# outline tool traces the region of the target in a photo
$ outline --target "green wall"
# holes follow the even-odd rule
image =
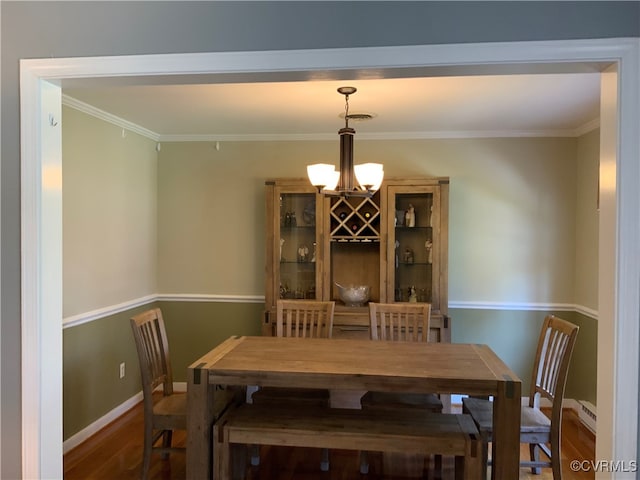
[[[151,304],[68,328],[63,329],[63,436],[65,440],[112,410],[141,391],[140,377],[136,350],[129,322],[130,317],[152,306]],[[126,373],[123,379],[119,379],[119,366],[122,361],[126,363]]]
[[[489,345],[496,353],[523,381],[522,396],[528,395],[536,346],[542,322],[546,314],[552,314],[578,325],[580,328],[569,371],[565,394],[565,398],[589,401],[595,405],[596,401],[597,319],[572,311],[530,311],[514,310],[450,309],[449,313],[452,318],[452,343],[477,343]]]
[[[163,301],[158,303],[162,310],[166,323],[167,333],[170,342],[174,381],[186,382],[186,368],[216,345],[233,335],[260,335],[264,309],[264,303],[224,303],[202,302],[167,302]]]
[[[263,316],[263,304],[200,302],[174,302],[160,301],[71,327],[63,329],[63,436],[65,440],[105,415],[141,391],[138,359],[129,321],[132,316],[156,305],[162,309],[169,343],[174,382],[186,382],[186,368],[205,353],[232,335],[259,335]],[[119,366],[122,361],[126,363],[126,374],[123,379],[119,379]]]

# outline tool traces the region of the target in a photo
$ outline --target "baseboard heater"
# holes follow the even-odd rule
[[[579,411],[579,418],[584,425],[595,434],[596,433],[597,417],[596,406],[589,402],[581,400],[578,402],[580,406]]]

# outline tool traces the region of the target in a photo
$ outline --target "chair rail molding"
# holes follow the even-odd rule
[[[616,209],[606,231],[600,224],[600,246],[613,252],[614,288],[608,290],[610,308],[599,307],[603,325],[610,326],[611,348],[599,350],[599,374],[613,378],[612,423],[604,422],[598,433],[599,447],[596,458],[637,459],[638,355],[639,334],[637,318],[640,311],[640,259],[636,254],[640,236],[640,218],[637,214],[640,198],[637,186],[640,179],[640,140],[637,135],[640,114],[637,87],[640,82],[640,38],[615,38],[608,39],[478,43],[274,51],[232,51],[228,52],[33,59],[22,59],[20,64],[21,172],[21,233],[22,415],[22,473],[24,478],[62,478],[62,299],[62,213],[61,204],[48,181],[55,183],[62,161],[60,147],[54,135],[48,135],[61,110],[60,80],[75,78],[162,76],[179,81],[182,75],[198,76],[201,81],[227,74],[242,76],[248,81],[307,79],[314,72],[335,72],[345,76],[375,71],[378,76],[389,76],[401,70],[408,75],[496,74],[552,71],[568,73],[586,68],[602,71],[604,65],[617,65],[619,74],[617,111],[613,117],[603,117],[600,129],[615,132],[613,164],[617,166],[617,176],[607,192]],[[49,114],[55,118],[49,126]]]

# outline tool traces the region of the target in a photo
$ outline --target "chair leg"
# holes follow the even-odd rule
[[[489,443],[487,439],[483,437],[482,442],[482,469],[483,475],[487,475],[488,466],[489,448]]]
[[[531,461],[534,462],[539,462],[540,460],[540,450],[537,444],[533,443],[535,444],[529,444],[530,456]],[[536,475],[540,475],[541,471],[541,467],[531,467],[531,472]],[[555,477],[555,472],[554,474],[554,479]]]
[[[433,454],[434,472],[436,472],[441,478],[442,474],[442,470],[443,466],[442,464],[443,456],[439,454],[435,454],[434,456]]]
[[[151,422],[145,421],[144,432],[143,454],[142,475],[142,480],[146,480],[149,475],[151,455],[152,450],[153,446],[152,442],[153,440],[153,430],[151,424]]]
[[[174,433],[170,430],[165,430],[163,433],[162,438],[163,436],[162,444],[163,448],[170,448],[172,443],[172,433]],[[164,452],[161,456],[162,460],[167,460],[169,457],[169,452]]]
[[[329,470],[329,465],[330,467],[329,458],[329,450],[325,448],[321,449],[321,457],[320,470],[324,472],[330,471]]]
[[[560,451],[561,447],[559,438],[555,439],[551,438],[551,460],[553,475],[553,480],[562,480],[561,463],[561,453]]]
[[[249,447],[250,451],[250,462],[252,466],[259,466],[260,464],[260,447],[257,445],[252,445]]]
[[[368,474],[369,470],[369,466],[368,455],[367,451],[361,451],[360,454],[360,473],[365,475]]]

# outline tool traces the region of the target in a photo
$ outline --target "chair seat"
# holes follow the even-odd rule
[[[175,393],[171,395],[162,397],[155,403],[153,408],[154,414],[161,415],[177,415],[179,414],[186,415],[187,407],[187,396],[183,393]]]
[[[400,393],[386,392],[375,392],[369,391],[362,397],[361,402],[362,408],[370,409],[375,408],[380,408],[385,409],[390,408],[394,409],[398,408],[403,409],[408,408],[421,410],[438,413],[442,413],[443,405],[439,397],[435,394]]]
[[[252,402],[255,404],[282,404],[291,402],[311,406],[329,406],[330,398],[330,392],[326,389],[287,388],[271,387],[263,387],[252,394]]]
[[[481,433],[490,433],[493,429],[493,405],[491,401],[482,399],[472,398],[464,398],[463,403],[464,411],[469,413],[475,420]],[[549,432],[551,425],[551,421],[540,409],[527,406],[521,407],[521,433],[544,433]]]

